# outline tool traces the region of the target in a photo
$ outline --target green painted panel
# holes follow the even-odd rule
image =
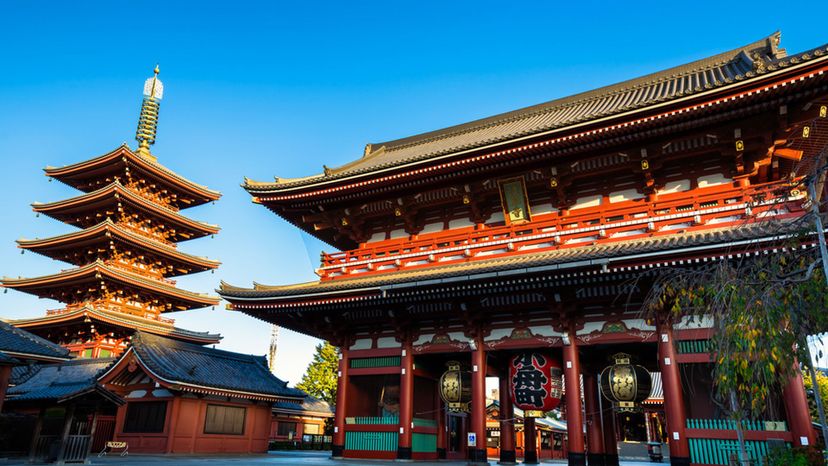
[[[709,340],[682,340],[677,342],[677,349],[678,353],[682,354],[701,353],[705,353],[709,352],[710,344]]]
[[[369,425],[390,425],[399,424],[399,419],[398,414],[397,416],[375,417],[368,417],[364,416],[360,417],[346,417],[346,424]]]
[[[412,452],[419,453],[432,453],[437,451],[437,438],[436,434],[412,433]]]
[[[729,465],[731,456],[739,454],[739,446],[738,441],[734,440],[710,439],[704,439],[690,438],[689,443],[691,458],[691,463],[714,465]],[[763,465],[768,453],[767,441],[746,441],[745,444],[749,459],[759,466]],[[791,444],[787,444],[789,448]]]
[[[396,432],[350,432],[346,431],[345,436],[345,450],[382,451],[397,451],[398,447],[398,438],[399,434]]]
[[[368,368],[391,367],[399,367],[401,364],[401,356],[389,356],[387,357],[357,358],[350,359],[350,368],[358,369],[359,368]]]

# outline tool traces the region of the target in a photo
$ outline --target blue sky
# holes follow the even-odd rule
[[[312,280],[321,245],[251,201],[239,185],[244,176],[259,180],[319,173],[323,164],[335,166],[359,157],[365,144],[402,137],[518,108],[623,80],[734,48],[782,29],[782,43],[791,53],[828,43],[825,25],[828,2],[811,2],[786,8],[775,2],[652,2],[452,2],[143,2],[133,1],[35,2],[6,0],[0,18],[0,57],[4,66],[0,78],[0,187],[0,275],[29,276],[51,273],[68,266],[34,254],[21,255],[13,241],[20,237],[42,237],[68,232],[71,228],[45,217],[36,218],[28,204],[65,198],[77,194],[61,183],[49,183],[40,170],[47,165],[65,165],[108,152],[126,140],[132,147],[143,82],[159,62],[165,87],[155,154],[170,169],[225,193],[220,202],[186,211],[193,217],[223,226],[218,237],[182,243],[182,250],[222,260],[220,270],[181,279],[180,285],[198,291],[211,291],[222,280],[245,286],[255,280],[272,285]],[[222,348],[264,355],[269,339],[268,325],[221,308],[174,314],[179,326],[224,333]],[[295,384],[303,372],[315,340],[282,330],[277,374]],[[0,318],[34,317],[59,305],[12,291],[0,296]]]

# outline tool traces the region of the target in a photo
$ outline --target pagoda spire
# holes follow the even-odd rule
[[[142,103],[136,135],[136,139],[139,143],[137,153],[142,156],[154,159],[150,152],[150,146],[154,144],[156,135],[160,102],[163,96],[163,84],[158,78],[159,71],[159,66],[156,65],[153,76],[145,81],[143,93],[144,97]]]

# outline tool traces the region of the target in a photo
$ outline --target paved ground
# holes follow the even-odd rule
[[[266,455],[224,456],[168,456],[130,455],[126,457],[110,456],[99,458],[92,456],[91,461],[92,465],[113,466],[117,465],[132,466],[185,465],[200,464],[215,466],[235,466],[244,464],[267,465],[332,466],[336,465],[353,466],[359,465],[380,466],[392,465],[399,466],[402,462],[370,460],[331,460],[329,451],[281,451],[270,453]],[[418,466],[463,466],[466,462],[448,461],[438,462],[412,462]],[[5,461],[0,460],[1,466],[24,465],[25,461],[10,459]],[[622,466],[638,466],[653,465],[653,463],[642,462],[621,461]],[[556,460],[554,461],[544,461],[544,464],[566,465],[566,461]],[[496,461],[492,460],[489,464],[496,465]]]

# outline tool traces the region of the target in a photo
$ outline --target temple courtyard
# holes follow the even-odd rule
[[[277,451],[265,455],[223,456],[170,456],[132,455],[121,457],[117,455],[98,457],[93,455],[90,459],[90,464],[144,466],[164,464],[202,464],[216,466],[244,464],[293,465],[347,465],[352,466],[361,464],[382,465],[398,465],[399,461],[369,460],[361,459],[331,460],[329,451]],[[466,461],[435,461],[433,462],[417,462],[418,465],[427,466],[439,465],[443,466],[458,465],[465,465]],[[30,464],[23,460],[10,460],[4,461],[0,459],[0,465],[19,465]],[[654,464],[643,461],[622,461],[620,465],[629,466],[642,466],[646,464]],[[566,460],[544,460],[541,464],[566,464]],[[491,459],[488,464],[496,465],[498,461]]]

